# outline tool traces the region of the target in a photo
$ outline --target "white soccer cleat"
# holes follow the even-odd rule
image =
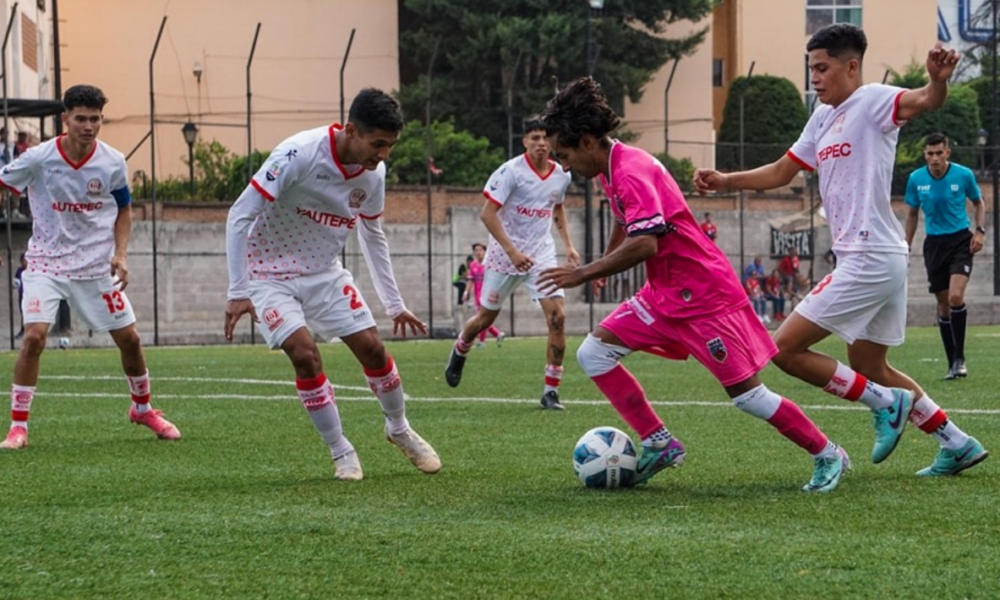
[[[335,474],[334,479],[340,481],[359,481],[363,479],[363,471],[356,450],[352,450],[339,458],[334,458]]]
[[[6,439],[2,442],[0,442],[0,449],[9,450],[15,450],[25,448],[28,443],[26,427],[15,426],[10,429]]]
[[[416,468],[424,473],[431,474],[438,472],[442,466],[441,460],[433,448],[411,428],[397,435],[391,435],[386,426],[386,439],[398,447]]]

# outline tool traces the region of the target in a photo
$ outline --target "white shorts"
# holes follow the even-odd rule
[[[118,330],[132,325],[136,321],[132,306],[125,293],[117,288],[110,275],[96,279],[73,279],[57,278],[42,273],[25,271],[22,276],[24,293],[21,306],[25,323],[55,323],[60,301],[65,299],[72,309],[91,330],[98,332]]]
[[[260,320],[258,327],[270,348],[278,349],[291,334],[303,327],[308,327],[315,335],[327,341],[348,336],[376,326],[371,310],[354,284],[353,276],[345,269],[338,267],[323,273],[302,276],[287,280],[251,280],[249,285],[250,297]]]
[[[539,291],[537,286],[538,272],[520,275],[513,275],[496,272],[490,269],[485,270],[482,292],[480,298],[480,307],[495,311],[500,310],[504,302],[519,285],[524,284],[533,302],[545,298],[564,298],[564,289],[557,289],[548,294],[544,294]],[[536,271],[540,271],[549,266],[539,266]],[[555,266],[554,262],[551,266]]]
[[[850,345],[860,339],[888,346],[898,346],[904,342],[907,307],[907,272],[909,259],[908,255],[871,252],[838,252],[837,269],[815,285],[811,292],[796,306],[795,311],[813,323],[835,334]]]

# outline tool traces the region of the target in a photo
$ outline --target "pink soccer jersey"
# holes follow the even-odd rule
[[[473,261],[468,268],[467,280],[473,284],[473,298],[476,305],[478,306],[484,282],[485,272],[485,267],[477,261]]]
[[[836,108],[824,104],[817,108],[787,156],[809,171],[818,171],[821,196],[831,231],[834,251],[857,252],[875,251],[897,254],[908,254],[903,227],[891,209],[890,198],[891,183],[900,123],[897,118],[898,102],[905,89],[878,84],[870,84],[861,87]]]
[[[358,219],[377,219],[384,210],[385,164],[381,163],[376,170],[370,171],[359,166],[351,172],[342,164],[336,152],[335,133],[342,126],[335,125],[301,132],[278,145],[250,183],[268,202],[251,227],[248,242],[248,265],[251,279],[284,279],[325,271],[339,261],[339,255]]]
[[[32,235],[25,253],[29,271],[70,279],[94,279],[110,275],[110,258],[114,250],[114,228],[120,206],[127,206],[131,201],[126,163],[121,153],[98,139],[91,153],[79,163],[73,163],[62,151],[60,136],[29,149],[0,171],[0,184],[19,195],[27,189],[33,222]]]
[[[516,248],[533,259],[535,265],[530,273],[556,264],[556,247],[551,231],[553,208],[562,202],[572,177],[561,166],[549,161],[551,169],[544,176],[536,171],[527,156],[523,154],[506,162],[491,175],[483,192],[487,199],[501,206],[499,217],[506,233]],[[505,251],[494,238],[490,236],[484,261],[485,266],[496,272],[514,275],[523,274],[511,262]]]
[[[658,252],[645,262],[647,281],[640,293],[647,302],[667,317],[680,318],[709,315],[730,310],[749,302],[732,267],[724,254],[704,233],[689,208],[679,187],[664,166],[647,152],[616,141],[610,153],[610,180],[600,177],[615,218],[629,236],[652,234],[658,235]]]

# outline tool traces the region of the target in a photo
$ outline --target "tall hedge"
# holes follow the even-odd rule
[[[808,116],[800,93],[790,80],[780,77],[762,75],[749,78],[737,77],[730,87],[716,148],[716,162],[719,170],[732,171],[740,168],[740,94],[744,92],[744,146],[745,168],[752,168],[773,162],[782,156],[798,137],[807,120]]]

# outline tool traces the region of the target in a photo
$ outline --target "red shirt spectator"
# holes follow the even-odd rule
[[[700,224],[702,230],[711,240],[715,241],[717,236],[717,229],[716,225],[712,220],[711,213],[707,212],[704,214],[705,221]]]

